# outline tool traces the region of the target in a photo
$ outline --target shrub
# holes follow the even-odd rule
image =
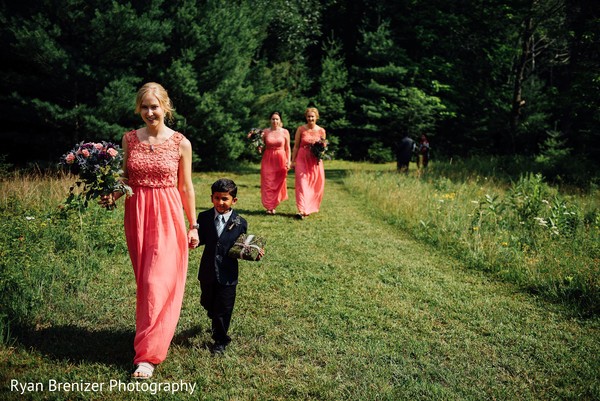
[[[109,212],[97,207],[92,207],[83,214],[76,213],[64,214],[56,213],[67,192],[68,183],[59,184],[63,191],[48,190],[57,183],[52,179],[28,176],[23,178],[20,187],[26,189],[19,192],[11,182],[2,183],[3,197],[0,203],[0,336],[6,339],[11,324],[23,325],[35,323],[40,317],[40,311],[52,309],[52,305],[73,300],[73,296],[85,290],[109,253],[127,253],[122,226],[122,211]],[[32,188],[43,188],[34,192]]]
[[[400,177],[393,173],[355,171],[344,180],[349,189],[371,203],[377,202],[379,212],[391,223],[451,255],[459,257],[467,266],[484,270],[555,300],[574,302],[593,314],[600,311],[600,280],[599,251],[600,235],[597,199],[586,205],[585,198],[565,197],[545,182],[541,174],[524,174],[507,189],[484,177],[472,176],[461,183],[436,174],[435,169],[430,169],[424,180],[412,175]]]
[[[369,160],[375,163],[381,164],[390,162],[394,160],[394,156],[392,150],[388,147],[384,146],[381,142],[374,142],[369,148],[367,153]]]

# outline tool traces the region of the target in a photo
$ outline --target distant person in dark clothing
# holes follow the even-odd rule
[[[421,136],[420,142],[418,146],[417,167],[421,168],[422,167],[427,168],[430,156],[430,145],[427,137],[424,133]]]
[[[407,172],[409,167],[409,163],[412,157],[415,147],[415,141],[407,136],[406,134],[398,144],[396,156],[397,162],[397,169],[403,172]]]

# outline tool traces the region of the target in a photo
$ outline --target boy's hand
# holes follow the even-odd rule
[[[188,231],[188,244],[189,248],[193,249],[199,246],[199,239],[198,230],[194,228]]]
[[[265,252],[265,251],[262,247],[260,250],[259,248],[258,256],[256,260],[258,261],[262,259],[261,258],[264,256]]]

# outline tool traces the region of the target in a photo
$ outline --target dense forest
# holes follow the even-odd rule
[[[253,1],[187,0],[21,0],[0,4],[0,39],[3,51],[0,79],[0,101],[4,116],[0,132],[0,158],[17,166],[35,163],[48,165],[81,140],[119,140],[124,131],[139,126],[142,120],[132,112],[135,92],[145,81],[158,81],[167,88],[177,110],[173,126],[193,141],[196,170],[218,168],[227,162],[256,158],[245,144],[245,134],[253,126],[267,127],[269,112],[279,110],[291,134],[302,121],[306,106],[318,106],[321,116],[319,124],[326,128],[338,158],[382,162],[393,160],[396,143],[406,134],[416,140],[423,132],[430,136],[434,158],[485,156],[529,159],[551,176],[563,175],[596,180],[600,147],[600,2],[585,0],[421,0],[257,0]]]

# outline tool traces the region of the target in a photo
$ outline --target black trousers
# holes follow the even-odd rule
[[[216,344],[220,344],[227,345],[232,339],[227,335],[235,302],[237,285],[222,285],[218,283],[212,283],[208,284],[201,282],[201,295],[200,302],[206,311],[208,316],[212,322],[212,337]]]

